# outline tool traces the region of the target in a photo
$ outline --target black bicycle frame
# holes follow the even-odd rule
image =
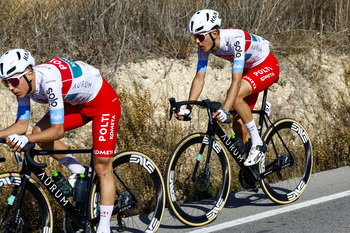
[[[225,134],[225,133],[216,121],[211,118],[210,118],[208,126],[208,131],[206,133],[210,135],[209,142],[208,153],[208,157],[209,157],[213,148],[212,145],[213,144],[215,135],[217,135],[220,139],[223,144],[230,153],[236,162],[239,166],[245,173],[249,180],[257,184],[260,180],[260,176],[258,172],[257,171],[257,165],[251,166],[248,167],[244,165],[244,156],[239,150],[233,143],[230,137]],[[209,161],[209,158],[207,158],[207,161]]]
[[[268,120],[270,125],[274,128],[274,124],[271,120],[267,112],[266,111],[266,105],[267,95],[268,89],[265,89],[263,95],[262,104],[261,109],[257,110],[252,110],[252,114],[259,114],[258,130],[260,137],[261,137],[263,125],[265,124],[266,128],[268,128],[268,124],[267,120]],[[243,156],[242,158],[240,154],[236,155],[234,154],[238,152],[231,151],[228,147],[229,145],[226,144],[229,139],[225,134],[218,124],[219,123],[215,122],[216,124],[215,130],[217,133],[217,135],[221,134],[220,138],[235,160],[240,167],[240,168],[244,170],[249,177],[250,178],[252,178],[247,169],[244,165],[242,167]],[[249,170],[253,172],[254,177],[255,177],[259,180],[266,178],[268,175],[274,172],[282,170],[280,166],[275,166],[277,159],[264,167],[267,170],[260,174],[258,174],[257,169],[258,169],[257,165],[252,166],[248,168],[254,168],[255,172],[251,169]],[[277,135],[281,141],[288,153],[291,154],[288,148],[285,144],[279,133],[277,131]],[[271,140],[271,141],[272,146],[277,154],[275,144],[273,140]],[[234,114],[237,112],[233,111],[229,111]],[[284,164],[287,165],[289,164]]]
[[[244,159],[243,155],[235,146],[229,137],[225,133],[219,125],[216,120],[211,117],[213,113],[217,109],[221,107],[221,103],[217,102],[211,102],[207,100],[203,100],[202,102],[196,101],[188,101],[176,102],[174,98],[169,99],[171,105],[170,114],[170,121],[173,111],[178,112],[182,105],[193,104],[199,104],[203,107],[207,107],[207,112],[209,117],[208,128],[206,133],[209,135],[209,141],[207,159],[206,157],[205,171],[208,171],[208,167],[210,159],[211,151],[213,148],[213,146],[215,135],[217,135],[225,146],[246,176],[252,183],[257,184],[260,180],[265,178],[269,174],[277,170],[281,170],[281,167],[275,166],[271,169],[259,174],[258,169],[258,165],[248,166],[248,167],[244,165]],[[266,111],[266,102],[268,89],[264,90],[264,91],[261,109],[252,111],[252,114],[259,114],[258,131],[261,138],[263,125],[268,126],[267,120],[269,121],[270,125],[274,126]],[[199,165],[198,161],[195,166],[192,178],[194,181],[195,174]],[[200,148],[200,154],[202,154],[204,147]],[[185,120],[190,120],[190,117],[185,117]],[[234,111],[229,111],[233,114],[237,113]],[[271,142],[274,148],[275,148],[273,140]],[[232,121],[228,121],[224,123],[229,123]],[[278,133],[277,133],[281,140],[283,142],[281,138]],[[271,166],[276,163],[272,162]],[[268,164],[265,168],[269,168]]]
[[[88,153],[92,154],[92,149],[63,150],[36,150],[31,148],[25,151],[25,157],[24,157],[22,169],[19,173],[24,175],[22,181],[21,187],[22,187],[15,213],[16,213],[16,221],[18,224],[18,221],[21,205],[23,201],[25,190],[26,192],[26,187],[32,173],[38,178],[43,185],[55,199],[58,203],[70,217],[76,223],[81,227],[84,227],[88,220],[91,224],[93,221],[94,225],[97,221],[96,219],[89,221],[87,215],[88,211],[88,207],[87,203],[88,195],[85,196],[84,204],[82,213],[79,212],[69,201],[67,196],[59,189],[55,183],[41,168],[47,167],[45,163],[41,164],[37,163],[33,159],[35,155],[69,154]],[[87,193],[89,193],[92,185],[93,163],[93,156],[91,156],[90,167],[87,176]],[[12,194],[16,194],[18,190],[18,186],[15,186],[13,190]],[[9,211],[10,206],[9,204],[5,213]],[[31,147],[35,147],[32,144]]]

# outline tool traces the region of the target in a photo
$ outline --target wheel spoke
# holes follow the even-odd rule
[[[219,213],[223,207],[227,198],[228,194],[230,179],[230,172],[227,158],[217,141],[214,144],[216,149],[211,149],[210,160],[206,167],[206,160],[208,153],[208,136],[198,134],[185,138],[175,149],[170,158],[167,166],[166,173],[167,196],[171,207],[176,216],[184,223],[193,226],[198,226],[206,224],[212,221]],[[201,159],[197,156],[200,155]]]
[[[311,144],[308,139],[307,135],[300,124],[291,119],[283,119],[275,122],[275,128],[269,128],[265,134],[264,139],[268,145],[268,147],[265,158],[260,162],[260,172],[264,172],[264,174],[268,174],[261,182],[263,190],[268,196],[272,200],[280,204],[286,204],[296,200],[301,196],[307,185],[311,175],[312,163],[312,157]]]
[[[164,185],[161,174],[155,164],[145,155],[140,152],[132,151],[125,152],[122,152],[115,156],[113,164],[116,186],[116,196],[115,207],[111,221],[111,230],[124,230],[124,232],[128,232],[138,230],[142,231],[149,230],[154,230],[158,229],[164,213],[165,203],[165,192]],[[93,195],[92,195],[90,215],[93,218],[98,215],[99,197],[99,192],[98,181],[95,179],[95,186],[93,189]]]

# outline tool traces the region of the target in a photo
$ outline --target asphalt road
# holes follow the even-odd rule
[[[300,198],[294,203],[287,205],[278,205],[269,200],[260,189],[258,193],[243,192],[231,193],[225,207],[219,215],[217,219],[205,226],[199,227],[188,227],[180,222],[166,210],[161,226],[157,232],[180,232],[207,233],[211,232],[222,233],[234,232],[265,233],[281,232],[286,233],[290,232],[297,233],[335,232],[340,233],[350,233],[350,167],[344,167],[334,170],[313,174],[306,190]]]

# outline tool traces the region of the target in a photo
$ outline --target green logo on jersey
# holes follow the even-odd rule
[[[74,94],[70,94],[66,95],[66,98],[65,96],[64,101],[70,101],[74,99],[75,99],[78,94],[78,93]]]
[[[82,70],[80,66],[76,63],[71,61],[68,59],[60,57],[60,59],[67,63],[69,66],[72,72],[73,78],[77,78],[81,76],[82,76]]]

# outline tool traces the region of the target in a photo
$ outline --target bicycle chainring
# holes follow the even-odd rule
[[[195,185],[198,190],[202,192],[207,190],[210,184],[210,173],[209,171],[207,172],[203,170],[196,175],[195,180]]]

